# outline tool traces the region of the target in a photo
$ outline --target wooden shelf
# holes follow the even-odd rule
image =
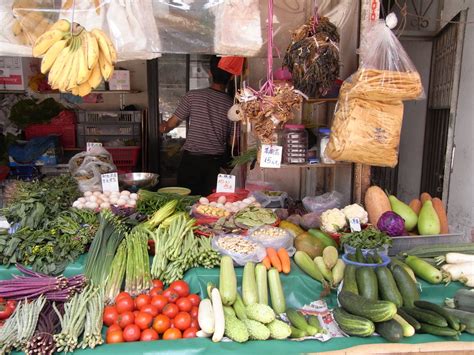
[[[304,101],[311,104],[318,104],[332,102],[337,102],[338,100],[338,98],[311,98],[307,100]]]
[[[305,163],[307,164],[281,164],[281,168],[333,168],[343,166],[349,166],[353,163],[345,162],[337,162],[339,163],[329,164],[321,163],[311,164]]]
[[[142,92],[138,90],[137,90],[93,90],[92,93],[111,94],[137,94]],[[4,93],[11,94],[19,94],[26,93],[26,91],[24,90],[0,90],[0,94]],[[40,94],[61,94],[60,92],[55,90],[50,90],[52,91],[35,92],[33,93]]]

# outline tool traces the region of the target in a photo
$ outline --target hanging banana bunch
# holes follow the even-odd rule
[[[108,36],[102,30],[94,29],[89,32],[79,25],[62,19],[53,24],[51,28],[37,39],[33,47],[33,57],[42,57],[41,71],[44,75],[49,72],[48,81],[52,89],[71,93],[78,96],[85,96],[100,85],[103,79],[107,82],[112,75],[117,58],[116,50]]]

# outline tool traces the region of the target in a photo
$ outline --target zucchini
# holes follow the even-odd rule
[[[344,275],[342,289],[344,291],[348,291],[357,294],[359,294],[356,278],[356,266],[350,264],[348,265],[347,265],[344,271]]]
[[[370,264],[376,264],[375,260],[374,259],[370,253],[367,253],[365,256],[365,263]]]
[[[451,308],[455,308],[461,310],[469,312],[474,312],[474,290],[460,289],[455,292],[452,307],[450,303],[450,301],[446,301],[447,305]]]
[[[225,317],[236,317],[236,315],[234,309],[233,310],[232,306],[223,306],[223,309]]]
[[[308,335],[312,336],[318,333],[318,328],[317,328],[313,326],[309,325],[305,318],[300,312],[293,308],[291,308],[286,311],[286,315],[289,320],[293,326],[301,330],[305,331]]]
[[[365,318],[353,315],[347,312],[343,308],[338,307],[333,310],[333,315],[339,327],[343,331],[347,334],[352,336],[367,337],[372,335],[375,330],[375,326],[373,322]]]
[[[416,300],[419,300],[420,296],[417,286],[410,276],[405,270],[404,268],[398,265],[394,265],[392,272],[398,288],[403,299],[403,306],[408,307],[413,307]]]
[[[257,289],[258,301],[259,304],[264,304],[268,305],[268,289],[267,270],[265,266],[260,263],[255,266],[255,276]]]
[[[276,268],[271,268],[268,272],[268,281],[271,298],[272,307],[276,314],[280,314],[286,312],[286,303],[285,298],[282,287],[279,273]]]
[[[407,272],[415,283],[417,282],[416,277],[412,269],[407,265],[403,262],[396,258],[393,258],[392,256],[390,265],[389,266],[392,272],[395,265],[399,265],[400,266]]]
[[[421,323],[421,327],[420,330],[421,332],[439,336],[443,336],[456,337],[460,334],[456,330],[446,327],[440,327],[429,324],[423,323]]]
[[[383,261],[381,257],[377,252],[378,251],[374,251],[373,257],[375,262],[375,263],[379,264],[383,263]]]
[[[319,281],[323,284],[327,282],[325,281],[323,276],[320,271],[316,266],[316,265],[313,261],[309,256],[308,254],[303,251],[297,251],[294,256],[294,260],[296,263],[303,271],[314,279]]]
[[[247,319],[246,310],[245,311],[245,306],[241,297],[239,293],[237,293],[237,296],[235,301],[233,305],[234,310],[237,317],[241,320]]]
[[[335,240],[325,233],[318,229],[309,229],[308,232],[309,233],[313,236],[320,240],[323,243],[324,247],[331,246],[336,247],[337,249],[337,244]]]
[[[290,326],[291,330],[290,338],[302,338],[308,335],[305,331],[300,329],[293,326]]]
[[[356,261],[360,263],[365,263],[365,259],[361,250],[362,249],[358,247],[357,249],[356,247],[355,257]]]
[[[220,266],[219,288],[219,292],[221,296],[222,304],[228,306],[232,305],[235,301],[237,293],[237,280],[234,267],[232,258],[229,256],[222,256]]]
[[[409,255],[405,258],[405,263],[414,271],[416,276],[432,284],[439,284],[442,280],[442,276],[441,271],[432,265],[425,261],[415,256]]]
[[[381,322],[389,320],[393,318],[397,311],[397,307],[392,302],[386,301],[373,301],[361,296],[349,292],[343,291],[338,294],[338,299],[342,307],[347,311],[353,314],[367,318],[374,322]]]
[[[425,323],[440,327],[447,327],[448,324],[445,318],[438,314],[432,311],[428,310],[422,309],[415,307],[408,308],[404,307],[403,310],[410,315],[416,319],[421,323]]]
[[[256,279],[255,270],[255,264],[252,262],[247,262],[244,267],[242,279],[242,298],[245,305],[249,305],[257,303],[259,301],[258,296]]]
[[[419,308],[432,311],[436,313],[445,318],[449,326],[455,330],[459,331],[460,327],[460,323],[459,319],[455,316],[447,312],[446,312],[444,308],[432,303],[425,301],[415,301],[415,306]]]
[[[403,303],[403,299],[398,289],[394,278],[390,270],[386,267],[377,267],[375,271],[376,272],[380,297],[384,300],[393,302],[397,307],[401,307]]]
[[[384,322],[375,323],[375,329],[377,333],[385,339],[391,342],[399,342],[403,337],[403,329],[401,325],[395,320],[392,319]]]
[[[318,317],[314,315],[310,315],[309,314],[307,323],[311,326],[317,329],[318,330],[317,333],[319,333],[323,332],[323,329],[321,325]]]
[[[430,258],[434,257],[443,256],[450,252],[456,252],[466,254],[474,254],[474,243],[461,243],[457,244],[435,244],[418,246],[411,249],[401,254],[407,255],[411,255],[419,257],[425,257]]]
[[[329,270],[324,261],[323,257],[319,256],[318,256],[314,258],[314,262],[321,273],[326,280],[332,285],[333,283],[333,279],[331,271]]]
[[[399,315],[412,326],[415,330],[419,330],[421,326],[419,322],[414,318],[410,315],[405,312],[402,308],[398,308],[397,310],[397,314]]]
[[[444,310],[450,314],[458,318],[461,324],[466,326],[465,331],[471,334],[474,334],[474,313],[469,312],[456,309],[453,309],[445,307]]]
[[[393,319],[397,322],[399,323],[403,330],[403,336],[408,337],[410,337],[414,335],[415,333],[415,328],[410,324],[403,318],[400,315],[396,314]]]
[[[378,286],[377,277],[373,268],[369,267],[361,267],[356,270],[356,277],[359,294],[370,300],[374,301],[378,301]]]

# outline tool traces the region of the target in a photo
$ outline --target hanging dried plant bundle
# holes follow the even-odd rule
[[[338,77],[339,73],[339,36],[336,26],[330,22],[328,18],[324,17],[320,17],[316,23],[314,16],[309,22],[295,30],[292,35],[292,41],[287,50],[284,60],[283,65],[287,67],[292,74],[294,87],[310,97],[315,98],[325,95],[331,88]]]

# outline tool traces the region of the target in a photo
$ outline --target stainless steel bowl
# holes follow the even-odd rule
[[[135,191],[141,188],[152,188],[158,184],[159,176],[158,174],[142,172],[133,172],[135,173],[119,174],[119,180],[120,184],[125,188],[129,190],[133,190]]]

